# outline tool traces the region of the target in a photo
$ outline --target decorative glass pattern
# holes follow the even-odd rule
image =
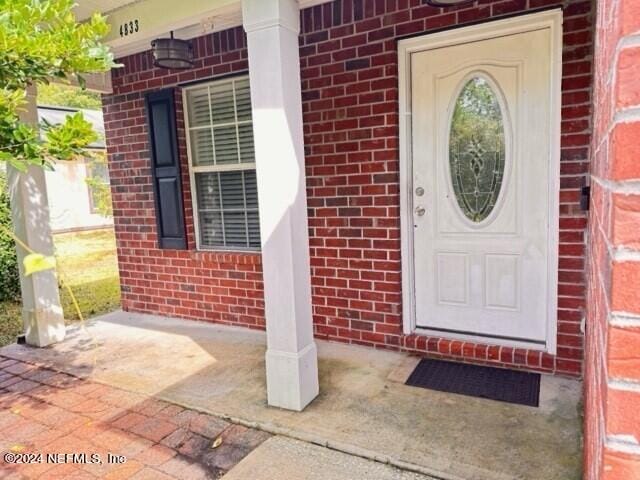
[[[449,160],[453,188],[457,202],[465,216],[472,221],[478,223],[487,218],[493,209],[498,198],[503,181],[505,162],[505,133],[501,109],[496,95],[487,81],[481,77],[474,77],[467,82],[457,98],[450,128],[449,147]]]

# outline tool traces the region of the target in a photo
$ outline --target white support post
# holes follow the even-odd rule
[[[296,0],[243,0],[243,22],[248,40],[248,51],[261,231],[265,306],[268,345],[266,359],[268,404],[273,406],[300,411],[316,397],[319,391],[316,348],[313,337],[308,230],[298,37],[299,31],[299,8]]]
[[[22,173],[9,165],[7,170],[13,225],[15,234],[36,252],[46,255],[53,255],[53,243],[49,220],[48,202],[44,170],[37,166],[31,166],[27,172]],[[53,270],[38,272],[25,277],[22,262],[27,253],[21,247],[17,246],[21,285],[24,330],[27,343],[34,346],[43,347],[63,340],[65,336],[65,325],[60,300],[56,275]],[[27,90],[27,107],[20,117],[23,121],[33,124],[38,122],[35,88]]]

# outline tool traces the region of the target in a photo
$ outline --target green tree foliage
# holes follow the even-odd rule
[[[59,125],[42,125],[43,135],[39,134],[39,128],[20,122],[19,113],[24,106],[27,88],[31,85],[48,84],[51,79],[75,81],[84,86],[83,74],[106,71],[115,66],[112,55],[101,40],[108,32],[109,26],[101,15],[95,14],[84,23],[78,23],[72,11],[73,0],[0,0],[0,161],[5,161],[23,171],[30,165],[52,167],[54,160],[66,160],[85,153],[83,149],[97,138],[91,126],[80,113],[68,116],[65,122]]]
[[[5,229],[0,229],[0,302],[19,299],[20,293],[19,273],[15,245],[14,241],[9,235],[6,229],[11,229],[11,215],[6,181],[4,173],[0,169],[0,224],[7,228]]]
[[[487,81],[479,77],[475,77],[466,83],[455,105],[452,121],[452,128],[451,137],[453,142],[458,142],[462,144],[468,144],[472,139],[493,145],[501,144],[504,130],[500,106],[495,95]]]
[[[109,181],[107,161],[105,154],[95,154],[94,157],[88,165],[90,175],[85,180],[89,188],[93,204],[98,213],[106,217],[112,217],[113,213],[112,200]]]
[[[38,87],[38,105],[56,106],[97,110],[101,110],[101,99],[99,93],[83,90],[78,87],[74,87],[52,83],[48,85],[45,84]]]

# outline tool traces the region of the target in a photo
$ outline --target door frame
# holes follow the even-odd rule
[[[399,108],[400,198],[403,333],[407,335],[415,333],[477,342],[528,348],[556,354],[557,314],[559,224],[561,105],[562,52],[562,25],[563,17],[561,8],[535,13],[525,14],[509,18],[427,34],[398,41]],[[550,150],[550,173],[549,186],[547,292],[548,300],[546,338],[545,345],[468,334],[446,333],[416,326],[414,256],[413,187],[411,94],[411,55],[423,51],[532,31],[550,28],[551,38],[550,53]]]

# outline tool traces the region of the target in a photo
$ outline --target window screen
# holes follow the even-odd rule
[[[203,248],[259,248],[260,236],[249,82],[247,77],[225,80],[188,88],[185,93],[187,117],[187,126],[190,156],[192,187],[196,212],[199,246]]]

